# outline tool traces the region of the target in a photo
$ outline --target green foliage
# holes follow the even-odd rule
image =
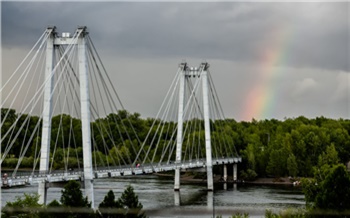
[[[91,207],[91,203],[89,203],[87,197],[84,198],[81,189],[80,191],[81,186],[79,182],[72,180],[65,185],[63,190],[61,191],[62,195],[60,200],[63,206],[76,207]]]
[[[329,146],[327,146],[326,151],[319,155],[318,160],[318,166],[320,166],[320,167],[327,164],[328,165],[334,165],[339,163],[338,153],[335,148],[334,144],[333,143]]]
[[[119,203],[118,200],[115,199],[115,196],[112,190],[110,190],[104,198],[104,200],[100,203],[99,208],[100,213],[103,218],[118,218],[123,216],[123,212],[124,212],[122,207]]]
[[[256,179],[257,175],[257,174],[254,170],[250,169],[247,169],[246,173],[244,170],[240,171],[240,175],[241,179],[248,181],[254,181]]]
[[[295,177],[298,175],[298,168],[297,161],[294,155],[292,154],[288,157],[287,162],[287,168],[290,176]]]
[[[301,181],[303,192],[305,195],[305,199],[307,208],[313,208],[314,206],[314,199],[315,199],[317,194],[319,191],[319,186],[316,179],[314,178],[302,178]]]
[[[80,189],[81,187],[79,182],[72,180],[65,185],[63,190],[60,192],[62,193],[60,201],[61,201],[62,205],[65,209],[65,215],[69,217],[79,218],[88,217],[93,217],[95,216],[94,212],[91,208],[91,202],[88,202],[88,201],[87,197],[84,198],[81,190]]]
[[[308,216],[305,212],[305,211],[289,209],[282,211],[279,214],[275,213],[274,213],[270,210],[266,210],[265,213],[265,218],[304,218]]]
[[[126,188],[119,199],[115,201],[115,196],[112,190],[109,191],[102,202],[100,203],[99,208],[100,213],[103,218],[146,218],[146,215],[142,211],[143,205],[138,201],[138,197],[134,192],[134,191],[133,187],[129,185]]]
[[[60,207],[61,205],[56,199],[54,200],[47,205],[49,207]]]
[[[308,217],[307,213],[305,211],[301,210],[290,209],[284,210],[279,213],[275,213],[270,210],[266,209],[268,210],[265,210],[265,218],[303,218]],[[241,214],[243,213],[236,213],[229,217],[230,218],[249,218],[249,214],[247,213]],[[222,218],[221,214],[220,216],[216,216],[216,218]]]
[[[343,165],[337,165],[333,167],[332,171],[320,185],[320,189],[315,198],[315,207],[317,208],[331,210],[342,211],[350,208],[350,174]]]
[[[5,158],[2,164],[3,167],[6,166],[4,167],[13,168],[11,169],[15,168],[18,162],[18,158],[10,157],[6,158]]]
[[[320,170],[325,164],[346,163],[350,160],[350,120],[341,119],[337,120],[321,117],[311,119],[301,116],[296,118],[290,118],[280,121],[275,119],[267,120],[255,120],[238,122],[232,119],[211,121],[212,135],[212,144],[218,154],[225,156],[233,155],[232,151],[237,150],[243,161],[239,168],[247,174],[242,173],[243,177],[247,176],[248,170],[252,170],[259,176],[288,176],[313,177],[316,168]],[[136,154],[140,149],[139,140],[145,142],[144,151],[150,148],[149,157],[158,162],[161,158],[162,152],[166,146],[173,143],[171,136],[164,131],[160,133],[159,146],[149,147],[158,127],[152,125],[154,118],[141,119],[140,114],[121,110],[116,113],[112,113],[103,118],[97,119],[91,124],[93,133],[92,137],[93,159],[97,166],[118,165],[135,159]],[[78,168],[81,164],[83,155],[81,141],[82,137],[81,128],[81,121],[65,114],[54,116],[52,120],[51,153],[57,141],[56,155],[50,154],[54,160],[52,169],[64,169],[67,163],[69,168]],[[5,119],[1,131],[2,135],[7,132],[16,119],[21,118],[12,131],[20,133],[2,164],[3,168],[14,168],[17,164],[18,158],[23,146],[29,143],[30,147],[24,157],[20,168],[31,167],[34,160],[38,155],[41,140],[40,136],[41,126],[36,130],[38,134],[32,138],[24,131],[19,131],[19,127],[23,124],[28,127],[28,132],[34,133],[35,123],[40,117],[30,116],[26,124],[25,120],[29,115],[17,114],[15,110],[2,108],[1,113]],[[187,148],[197,154],[206,153],[203,145],[200,150],[190,142],[194,138],[198,138],[199,143],[204,143],[204,133],[203,128],[199,130],[188,130],[189,134],[184,137],[183,142],[192,146]],[[185,122],[204,127],[203,121],[194,119]],[[175,122],[166,122],[163,128],[173,130],[176,126]],[[12,140],[9,135],[3,138],[3,149]],[[144,160],[145,152],[141,152],[139,158]],[[231,145],[223,146],[223,139]],[[136,136],[130,125],[131,123],[138,136]],[[144,140],[149,132],[148,140]],[[155,122],[160,123],[160,119]]]
[[[126,217],[131,218],[142,218],[146,217],[144,213],[140,210],[144,207],[143,206],[138,200],[138,196],[134,193],[134,191],[133,187],[129,185],[126,188],[119,199],[118,198],[118,203],[124,208],[128,208],[127,215]]]
[[[273,150],[270,154],[270,159],[267,166],[266,170],[268,174],[273,175],[277,177],[283,176],[285,173],[285,168],[286,162],[284,157],[284,153],[281,148],[278,150]]]
[[[40,217],[43,218],[61,218],[62,216],[66,216],[71,217],[75,215],[68,215],[70,214],[66,213],[66,209],[56,200],[54,200],[48,204],[48,205],[41,210],[44,212],[42,212]]]
[[[306,179],[302,180],[303,189],[308,207],[314,211],[320,210],[325,211],[332,212],[337,211],[339,212],[347,210],[350,208],[350,173],[347,171],[345,166],[341,164],[332,166],[326,165],[325,164],[323,168],[317,169],[322,172],[315,173],[315,178],[311,179]]]
[[[237,213],[233,215],[229,218],[247,218],[250,216],[248,215],[250,214],[246,213],[241,214],[243,213]]]
[[[120,206],[119,202],[115,200],[115,196],[113,191],[111,189],[104,198],[104,200],[100,203],[99,208],[107,208],[120,207]]]
[[[274,213],[270,210],[266,210],[265,213],[265,218],[279,218],[279,215],[275,213]]]
[[[105,166],[108,160],[107,159],[106,155],[105,155],[100,151],[93,151],[92,154],[92,160],[94,164],[94,165],[99,166]]]
[[[243,213],[238,213],[234,214],[228,218],[249,218],[249,214],[247,213],[241,214]],[[218,215],[218,216],[215,217],[217,218],[222,218],[222,215]]]
[[[28,194],[24,193],[24,197],[16,197],[16,200],[13,202],[7,202],[4,208],[2,208],[2,216],[3,218],[14,217],[25,218],[23,217],[30,218],[38,218],[40,214],[40,209],[42,205],[38,203],[39,198],[39,194]]]

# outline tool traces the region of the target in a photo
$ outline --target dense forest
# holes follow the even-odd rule
[[[310,119],[302,116],[295,118],[286,118],[282,120],[273,119],[269,120],[253,120],[249,122],[238,122],[232,119],[212,121],[212,141],[219,140],[223,136],[229,143],[230,151],[236,151],[243,161],[240,165],[241,175],[247,177],[284,176],[299,176],[306,177],[313,176],[313,168],[329,158],[334,162],[345,164],[350,161],[350,120],[342,119],[337,120],[323,117]],[[109,114],[107,117],[92,121],[92,145],[94,162],[98,165],[109,163],[120,163],[129,160],[133,160],[145,139],[146,148],[151,143],[152,137],[147,138],[147,134],[161,134],[160,140],[166,142],[174,139],[162,132],[156,133],[153,124],[155,120],[151,118],[143,119],[139,113],[130,113],[126,111],[119,111],[115,114]],[[19,158],[23,158],[20,168],[30,168],[38,161],[41,139],[40,135],[41,127],[40,117],[21,114],[12,109],[1,109],[1,117],[6,119],[2,121],[1,133],[2,137],[2,152],[6,152],[6,146],[12,144],[2,164],[3,168],[15,168]],[[73,168],[81,167],[82,153],[81,141],[82,137],[80,120],[65,114],[52,117],[51,152],[55,151],[53,169],[63,169],[66,161]],[[162,148],[152,148],[148,155],[156,160],[160,159]],[[108,141],[112,136],[107,137],[108,132],[100,125],[108,122],[108,128],[112,129],[114,141]],[[194,130],[190,134],[204,137],[204,129]],[[176,122],[167,122],[164,127],[170,129],[176,127]],[[227,148],[218,147],[214,149],[224,156]],[[122,128],[117,128],[122,123],[132,124],[126,125]],[[105,144],[114,144],[109,147]],[[12,130],[8,131],[15,124]],[[37,131],[37,134],[30,134]],[[16,140],[11,140],[16,136]]]

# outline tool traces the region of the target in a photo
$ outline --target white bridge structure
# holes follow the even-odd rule
[[[93,180],[102,178],[155,173],[167,171],[175,171],[174,191],[180,190],[180,176],[182,170],[201,169],[207,172],[207,190],[213,191],[213,166],[223,165],[223,178],[227,182],[227,165],[233,164],[233,180],[237,180],[237,163],[241,162],[231,138],[232,129],[225,122],[225,118],[209,70],[209,64],[205,62],[196,67],[189,67],[186,62],[181,63],[156,117],[148,120],[149,131],[145,132],[137,122],[141,122],[137,115],[126,112],[89,35],[87,27],[78,27],[73,35],[66,33],[58,34],[56,27],[48,27],[15,71],[9,75],[0,90],[2,96],[0,121],[1,125],[1,158],[2,174],[1,187],[38,184],[39,203],[46,203],[47,191],[52,184],[73,180],[79,180],[83,182],[86,195],[94,208],[94,199]],[[25,172],[19,170],[26,164],[28,169],[28,161],[33,169]],[[10,164],[11,160],[18,160],[15,166]]]

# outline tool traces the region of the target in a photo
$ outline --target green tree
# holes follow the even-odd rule
[[[278,177],[283,175],[286,162],[285,163],[284,155],[282,149],[278,150],[273,150],[270,154],[270,159],[267,166],[266,170],[268,174]]]
[[[61,200],[62,205],[72,207],[91,207],[91,203],[89,203],[87,197],[84,198],[81,189],[80,191],[81,186],[79,182],[72,180],[71,180],[64,186],[64,190],[61,191],[62,195],[60,200]]]
[[[319,177],[311,179],[302,179],[303,189],[307,205],[313,210],[324,210],[327,212],[335,213],[342,212],[350,208],[350,173],[347,171],[345,166],[341,164],[333,166],[332,168],[322,168],[319,170],[325,170],[328,172],[321,172],[320,175],[327,175],[325,178]]]
[[[334,165],[339,163],[338,153],[335,148],[334,144],[331,144],[331,145],[327,147],[325,152],[323,152],[320,156],[319,154],[318,162],[318,166],[322,166],[326,164],[330,165]]]
[[[123,217],[123,210],[121,210],[122,206],[119,203],[115,198],[115,196],[112,190],[110,190],[104,198],[104,200],[100,203],[99,208],[100,213],[103,218],[119,218]]]
[[[124,217],[127,218],[144,218],[147,216],[142,211],[143,205],[139,202],[138,197],[134,192],[134,191],[133,187],[129,185],[126,188],[119,199],[118,200],[119,205],[127,210]]]
[[[81,217],[92,217],[94,216],[94,212],[91,208],[91,202],[88,202],[88,201],[87,197],[84,198],[81,190],[81,186],[79,182],[72,180],[65,185],[63,190],[61,191],[62,195],[60,200],[62,204],[66,209],[67,207],[67,216],[70,217],[80,218]]]
[[[296,159],[294,155],[292,154],[288,157],[287,162],[287,168],[290,176],[295,177],[297,176],[298,172],[298,167]]]
[[[13,202],[7,202],[4,208],[2,208],[2,216],[3,218],[14,217],[25,218],[23,217],[30,218],[36,218],[40,217],[40,212],[42,208],[42,205],[38,203],[39,198],[39,194],[28,194],[24,193],[24,197],[16,197],[16,200]]]
[[[343,165],[335,165],[331,172],[326,178],[324,182],[322,182],[320,190],[315,199],[315,207],[317,208],[336,211],[343,211],[350,208],[350,175],[345,166]]]
[[[253,170],[249,169],[245,172],[244,170],[240,171],[240,175],[241,179],[248,181],[254,181],[256,179],[257,175],[257,173]]]
[[[99,208],[100,216],[104,218],[146,218],[146,215],[141,211],[143,207],[143,205],[138,201],[138,197],[134,192],[134,191],[133,187],[129,185],[126,188],[119,199],[115,201],[115,196],[112,190],[110,190],[104,198],[104,200],[100,203]]]
[[[63,216],[61,215],[66,215],[65,210],[59,202],[55,199],[46,206],[47,207],[43,209],[43,212],[42,212],[40,217],[43,218],[60,218]]]

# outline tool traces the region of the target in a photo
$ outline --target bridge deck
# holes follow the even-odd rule
[[[171,171],[179,168],[183,170],[197,168],[205,168],[206,164],[206,159],[200,159],[198,160],[187,161],[180,163],[169,163],[165,162],[154,164],[148,164],[142,165],[138,167],[133,167],[129,165],[125,166],[113,167],[100,167],[94,170],[94,178],[96,179],[100,178],[117,177],[131,175],[150,174],[160,172]],[[36,171],[34,172],[18,172],[14,175],[13,173],[6,178],[1,180],[1,187],[9,187],[29,185],[36,184],[43,182],[48,182],[50,183],[67,181],[72,180],[83,180],[84,176],[83,169],[79,170],[61,171],[54,171],[49,173]],[[212,165],[222,165],[236,163],[241,162],[241,157],[233,157],[229,158],[221,158],[213,159]]]

